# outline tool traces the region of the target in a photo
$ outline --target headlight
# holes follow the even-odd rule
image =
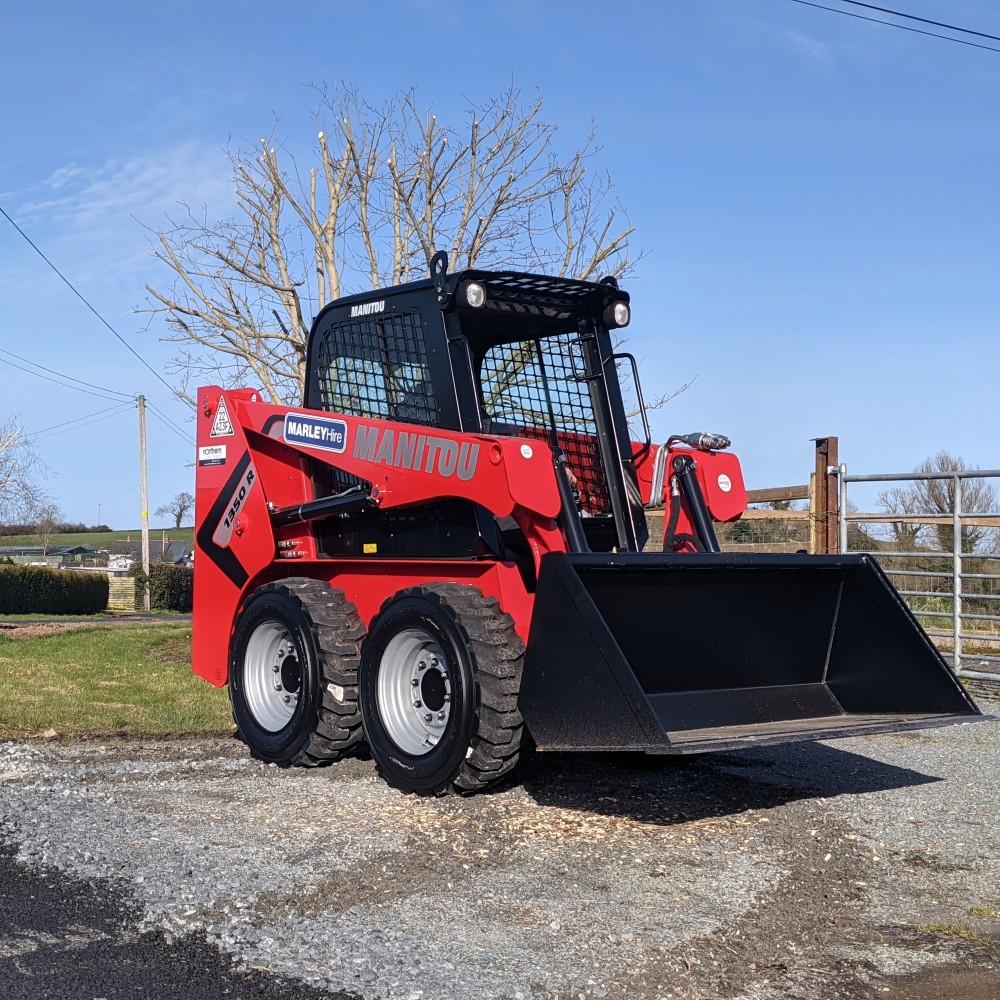
[[[483,307],[486,301],[486,294],[485,287],[478,282],[472,281],[464,281],[459,288],[459,297],[462,303],[470,308],[477,309]]]
[[[618,328],[627,326],[630,321],[630,309],[628,303],[621,301],[616,301],[607,306],[604,311],[603,317],[606,328]]]

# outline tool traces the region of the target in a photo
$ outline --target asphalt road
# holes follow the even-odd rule
[[[29,868],[15,861],[9,848],[0,848],[0,995],[5,1000],[216,1000],[312,1000],[349,995],[316,991],[301,984],[256,971],[239,971],[219,950],[204,943],[200,936],[188,936],[171,945],[160,930],[140,934],[131,929],[136,915],[107,884],[72,879],[57,871]]]

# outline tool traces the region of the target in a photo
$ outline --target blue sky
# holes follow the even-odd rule
[[[275,124],[292,148],[307,149],[315,137],[313,84],[346,81],[377,103],[410,86],[441,117],[502,91],[512,80],[530,98],[539,93],[567,151],[583,141],[593,117],[603,147],[597,165],[609,171],[646,255],[627,286],[634,302],[629,348],[640,358],[646,394],[695,383],[652,420],[655,436],[710,428],[731,436],[751,488],[804,482],[812,463],[810,437],[839,434],[841,457],[855,474],[905,470],[944,448],[983,468],[1000,468],[994,398],[1000,349],[1000,55],[781,0],[698,0],[453,3],[400,0],[372,4],[55,2],[38,0],[4,12],[0,204],[148,364],[160,372],[173,350],[134,308],[145,303],[144,284],[168,285],[164,267],[149,255],[149,232],[184,201],[219,219],[233,210],[224,144],[255,142]],[[0,216],[0,348],[92,385],[150,398],[150,510],[193,485],[192,444],[159,416],[189,431],[188,412],[95,317]],[[129,408],[82,428],[46,430],[116,404],[0,365],[0,417],[18,414],[51,471],[45,483],[69,520],[136,528],[140,521],[137,414]],[[1000,6],[993,0],[897,0],[900,11],[1000,35]]]

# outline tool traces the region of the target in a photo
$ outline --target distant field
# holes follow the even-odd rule
[[[52,536],[51,546],[56,547],[82,545],[98,549],[107,548],[115,541],[131,540],[136,541],[141,540],[141,528],[107,532],[69,533]],[[183,527],[179,529],[158,527],[149,529],[151,550],[162,541],[165,534],[167,541],[180,541],[185,543],[189,549],[193,548],[193,527]],[[0,536],[0,546],[35,546],[39,544],[37,536],[31,535],[19,535],[17,536]]]

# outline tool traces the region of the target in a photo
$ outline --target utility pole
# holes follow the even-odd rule
[[[142,563],[145,581],[143,604],[144,610],[148,612],[150,608],[149,573],[150,569],[148,513],[147,462],[145,407],[145,398],[141,393],[138,398],[140,445],[141,508],[142,548]]]

